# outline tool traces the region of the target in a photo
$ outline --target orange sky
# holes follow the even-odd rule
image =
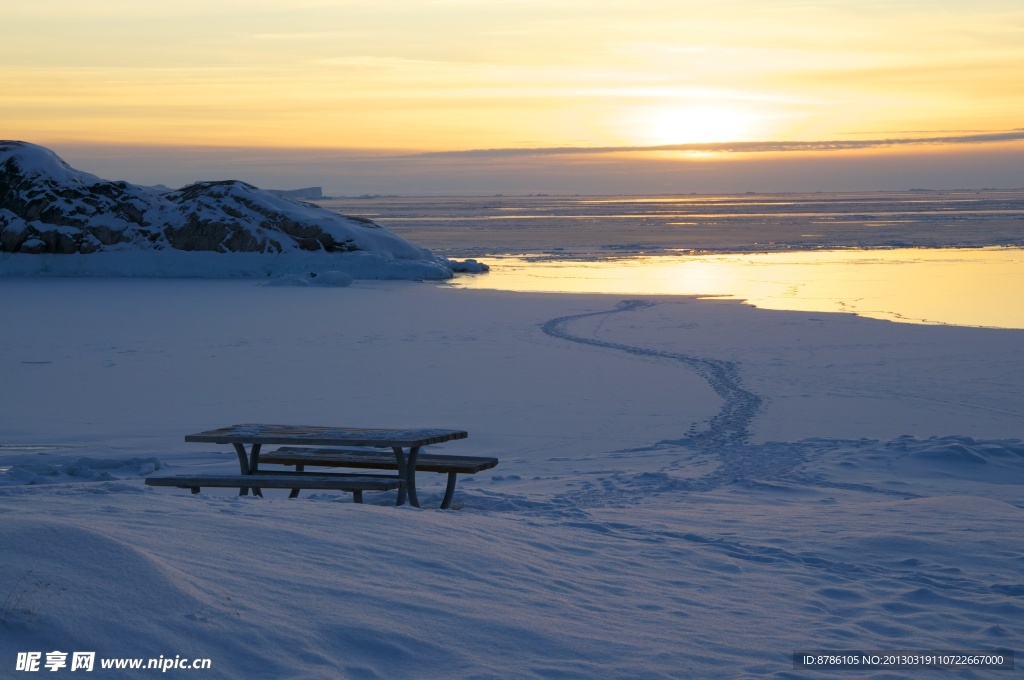
[[[638,145],[730,140],[821,139],[959,130],[1002,130],[1024,127],[1024,6],[1017,2],[756,2],[467,0],[240,1],[152,3],[99,0],[87,3],[39,0],[5,8],[5,39],[0,46],[3,93],[2,118],[6,136],[33,140],[439,150],[501,147]]]
[[[4,8],[5,40],[0,44],[1,136],[58,147],[84,144],[181,147],[256,147],[428,151],[570,147],[617,147],[746,141],[774,142],[958,136],[1024,129],[1024,6],[1017,0],[898,2],[728,0],[712,3],[681,0],[292,0],[288,3],[263,0],[179,0],[174,3],[40,0]]]

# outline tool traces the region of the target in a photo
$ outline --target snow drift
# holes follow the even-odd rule
[[[101,668],[103,658],[212,659],[205,672],[171,669],[166,678],[305,680],[327,678],[840,678],[836,673],[793,669],[795,650],[1019,650],[1024,648],[1024,442],[1024,331],[899,324],[834,313],[767,311],[730,301],[667,298],[620,306],[609,296],[551,296],[466,290],[401,282],[370,282],[345,290],[257,286],[250,281],[13,279],[0,278],[4,308],[0,440],[0,677],[17,678],[18,653],[96,652],[96,669],[82,677],[133,679],[165,675]],[[238,473],[232,447],[184,443],[184,434],[240,421],[466,428],[470,438],[429,448],[429,452],[499,457],[497,469],[460,479],[454,512],[438,511],[446,475],[424,474],[418,480],[422,509],[394,506],[394,493],[367,494],[365,505],[353,504],[349,494],[266,492],[266,498],[240,497],[232,490],[150,490],[142,476]],[[1000,678],[986,669],[968,668],[948,675],[904,668],[856,671],[847,678]],[[728,435],[751,432],[745,445]],[[52,677],[78,677],[66,667]]]
[[[452,263],[412,244],[369,219],[340,215],[324,208],[286,198],[236,180],[198,182],[177,190],[164,190],[102,179],[71,167],[50,150],[24,142],[0,141],[0,273],[13,274],[165,276],[258,276],[341,271],[355,278],[443,279],[452,277]]]

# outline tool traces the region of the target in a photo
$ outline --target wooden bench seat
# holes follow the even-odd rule
[[[352,467],[357,468],[398,470],[395,454],[388,450],[381,450],[291,447],[282,447],[274,451],[263,454],[259,457],[259,462],[264,463],[295,466],[297,471],[302,471],[306,465],[329,467]],[[499,462],[497,458],[432,454],[418,454],[415,467],[417,472],[423,471],[449,474],[445,494],[440,507],[445,510],[450,506],[456,485],[457,474],[471,474],[495,467]]]
[[[374,475],[343,475],[327,473],[321,474],[290,472],[258,472],[250,475],[192,475],[165,477],[151,477],[145,479],[145,484],[151,486],[167,486],[191,489],[192,493],[198,493],[202,487],[217,487],[238,488],[244,491],[251,488],[256,495],[263,495],[257,491],[261,488],[284,488],[293,490],[292,497],[296,496],[298,489],[339,490],[352,492],[354,503],[362,503],[362,491],[384,491],[398,489],[404,485],[404,481],[394,476]]]

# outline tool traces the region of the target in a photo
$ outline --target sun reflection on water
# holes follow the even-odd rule
[[[1024,290],[1024,250],[1011,248],[980,249],[918,249],[807,251],[755,254],[655,256],[599,261],[533,261],[529,258],[501,258],[489,260],[491,273],[457,278],[452,284],[458,287],[535,292],[600,293],[623,295],[681,295],[714,296],[744,300],[755,306],[768,309],[822,312],[851,312],[862,316],[903,322],[1024,329],[1024,305],[1019,303]]]

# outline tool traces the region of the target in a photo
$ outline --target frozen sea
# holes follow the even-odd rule
[[[410,198],[379,196],[327,199],[319,204],[346,214],[368,217],[442,255],[466,257],[501,254],[593,259],[629,255],[676,253],[728,253],[855,248],[1024,246],[1024,191],[1005,190],[844,193],[653,196],[507,196]]]
[[[209,670],[168,669],[168,676],[226,678],[818,678],[1015,677],[1024,640],[1024,333],[1008,324],[871,316],[862,309],[774,309],[733,292],[662,290],[542,292],[484,283],[509,255],[528,265],[634,266],[643,258],[780,256],[929,246],[934,253],[1015,253],[1021,242],[1020,192],[908,192],[876,195],[601,198],[350,199],[327,202],[345,212],[369,217],[449,257],[476,257],[497,264],[473,286],[404,281],[357,281],[349,287],[274,287],[262,280],[0,277],[5,320],[0,339],[0,677],[31,677],[19,665],[92,652],[99,677],[147,677],[155,672],[103,669],[104,660],[210,660]],[[146,475],[238,472],[228,447],[183,442],[185,434],[241,422],[467,429],[470,438],[430,448],[433,453],[496,456],[500,466],[460,481],[454,512],[434,510],[444,491],[441,475],[420,475],[421,509],[394,506],[394,493],[369,494],[363,506],[335,493],[250,496],[145,487]],[[808,655],[904,658],[904,663],[849,671],[793,663]],[[933,652],[972,659],[1014,658],[1012,672],[968,664],[941,671],[919,666]],[[1022,291],[1011,273],[997,296],[999,307],[1016,308]],[[917,278],[929,290],[942,283],[933,276]]]
[[[1024,305],[1006,304],[1006,296],[1024,291],[1024,191],[919,191],[866,194],[793,194],[773,195],[612,197],[546,196],[412,199],[377,197],[324,200],[324,206],[369,217],[449,257],[485,257],[492,269],[488,276],[462,276],[454,283],[467,288],[545,292],[715,296],[741,300],[766,309],[845,312],[903,322],[1024,328]]]

